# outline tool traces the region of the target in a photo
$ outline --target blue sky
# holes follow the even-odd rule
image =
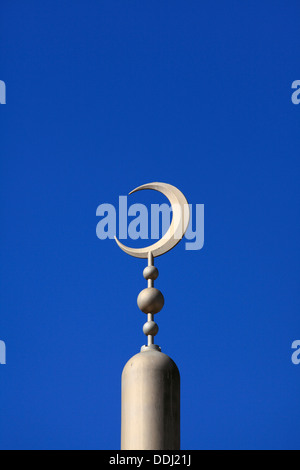
[[[7,85],[7,104],[1,107],[0,210],[1,221],[0,244],[0,337],[7,345],[7,365],[1,367],[0,401],[1,405],[0,449],[118,449],[120,444],[120,377],[124,364],[146,341],[141,329],[146,317],[136,307],[136,296],[146,286],[142,274],[145,262],[125,255],[112,240],[100,241],[96,236],[96,207],[103,202],[117,205],[119,195],[125,195],[134,187],[152,181],[164,181],[180,188],[191,203],[205,204],[205,245],[201,251],[185,251],[183,243],[155,262],[161,273],[157,283],[167,301],[156,319],[160,329],[156,342],[176,361],[181,373],[182,449],[299,449],[299,403],[300,367],[291,363],[291,342],[300,339],[299,250],[299,181],[300,107],[291,103],[291,83],[300,78],[299,58],[299,1],[236,2],[160,1],[1,1],[0,38],[0,77]],[[143,192],[131,196],[131,202],[166,202],[159,194]]]

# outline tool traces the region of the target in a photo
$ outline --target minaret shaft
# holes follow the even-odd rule
[[[122,375],[122,401],[121,450],[180,450],[180,376],[176,364],[165,354],[157,350],[149,348],[132,357],[125,366]]]

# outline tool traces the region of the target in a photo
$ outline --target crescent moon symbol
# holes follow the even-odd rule
[[[155,190],[165,195],[169,199],[173,213],[171,225],[165,235],[157,242],[147,247],[141,248],[130,248],[120,242],[115,235],[115,240],[120,248],[126,253],[134,257],[141,258],[148,258],[149,253],[152,253],[152,257],[158,257],[171,250],[175,246],[176,246],[183,237],[187,229],[189,223],[190,213],[188,202],[182,192],[172,185],[164,183],[154,182],[156,183],[149,183],[138,187],[128,194],[132,194],[138,191],[148,189]]]

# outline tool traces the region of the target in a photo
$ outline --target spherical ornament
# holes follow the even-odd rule
[[[144,269],[143,274],[144,278],[147,280],[156,280],[159,274],[158,269],[154,266],[148,266]]]
[[[137,302],[138,306],[142,312],[147,313],[155,314],[159,312],[163,308],[164,304],[164,298],[162,293],[158,289],[150,287],[141,291],[138,297]]]
[[[158,328],[159,330],[157,323],[153,321],[149,321],[145,323],[143,327],[143,331],[146,336],[150,335],[155,336],[158,332]]]

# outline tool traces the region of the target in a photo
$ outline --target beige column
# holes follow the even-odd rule
[[[153,345],[149,347],[143,347],[141,352],[130,359],[125,366],[122,375],[122,399],[121,450],[180,450],[180,375],[177,367],[173,360],[159,350],[157,346]]]

